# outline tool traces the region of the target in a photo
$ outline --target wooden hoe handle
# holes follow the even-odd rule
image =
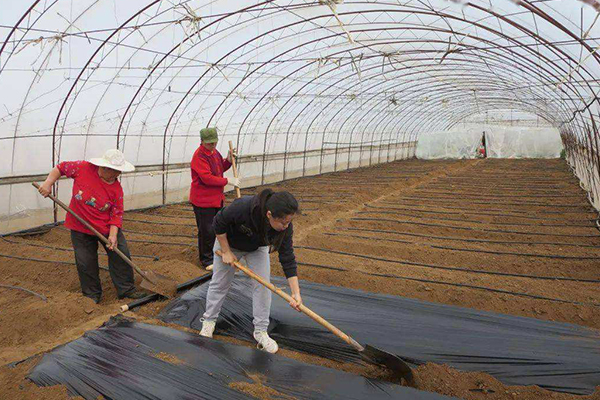
[[[364,350],[364,347],[357,342],[351,337],[346,334],[313,311],[301,303],[300,309],[303,313],[327,329],[360,352]],[[238,262],[234,262],[233,265],[244,273],[287,301],[288,302],[293,301],[293,298],[285,292],[255,273],[250,269]],[[222,258],[222,252],[217,249],[216,254]]]
[[[235,178],[238,178],[238,174],[236,162],[235,158],[233,154],[233,145],[232,141],[229,141],[229,148],[232,155],[231,159],[233,174]],[[240,188],[236,185],[235,188],[237,198],[240,198],[241,196]]]

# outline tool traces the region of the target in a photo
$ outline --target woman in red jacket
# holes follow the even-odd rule
[[[224,200],[224,187],[228,184],[239,187],[240,183],[239,178],[224,178],[223,173],[229,169],[231,165],[232,155],[230,151],[226,160],[223,158],[216,148],[218,140],[218,134],[216,128],[205,128],[200,131],[201,137],[201,144],[194,154],[191,161],[191,173],[192,181],[190,190],[189,201],[193,205],[198,231],[198,246],[200,262],[202,266],[208,270],[212,270],[213,258],[213,248],[215,240],[215,234],[212,226],[214,217],[223,206]]]
[[[121,151],[114,149],[106,151],[102,158],[94,158],[89,161],[60,162],[51,172],[38,191],[46,198],[50,193],[53,185],[62,175],[74,179],[70,208],[102,234],[108,237],[109,245],[102,244],[107,252],[110,276],[116,288],[119,298],[140,298],[148,294],[135,288],[132,268],[112,250],[116,247],[129,257],[130,255],[125,238],[121,230],[124,210],[123,201],[123,190],[117,178],[123,172],[134,171],[134,166],[126,161]],[[69,213],[67,213],[64,226],[71,230],[71,238],[75,253],[75,258],[83,295],[99,303],[102,293],[98,261],[98,237]]]

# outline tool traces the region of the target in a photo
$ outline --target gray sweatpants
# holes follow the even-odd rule
[[[216,321],[221,310],[222,305],[229,290],[237,268],[223,263],[222,258],[214,253],[213,268],[213,274],[209,286],[206,303],[206,310],[203,316],[204,320],[209,321]],[[253,315],[253,323],[256,331],[267,331],[269,325],[269,321],[271,301],[271,291],[253,279],[253,291],[252,295]],[[240,261],[243,256],[249,268],[269,282],[270,282],[270,260],[268,250],[268,246],[263,246],[252,252],[241,251],[233,248],[231,250]],[[218,239],[214,245],[213,252],[221,249]]]

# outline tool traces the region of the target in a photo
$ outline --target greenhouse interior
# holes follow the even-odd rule
[[[600,399],[600,97],[600,3],[596,0],[149,0],[0,0],[0,221],[0,399],[170,399],[470,399]]]

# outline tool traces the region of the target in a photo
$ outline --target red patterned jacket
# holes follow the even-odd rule
[[[218,208],[222,207],[224,200],[224,187],[228,182],[227,178],[223,178],[223,173],[230,168],[231,163],[222,157],[216,149],[211,152],[201,144],[194,154],[191,161],[191,174],[192,180],[189,198],[190,203],[198,207],[207,208]]]

